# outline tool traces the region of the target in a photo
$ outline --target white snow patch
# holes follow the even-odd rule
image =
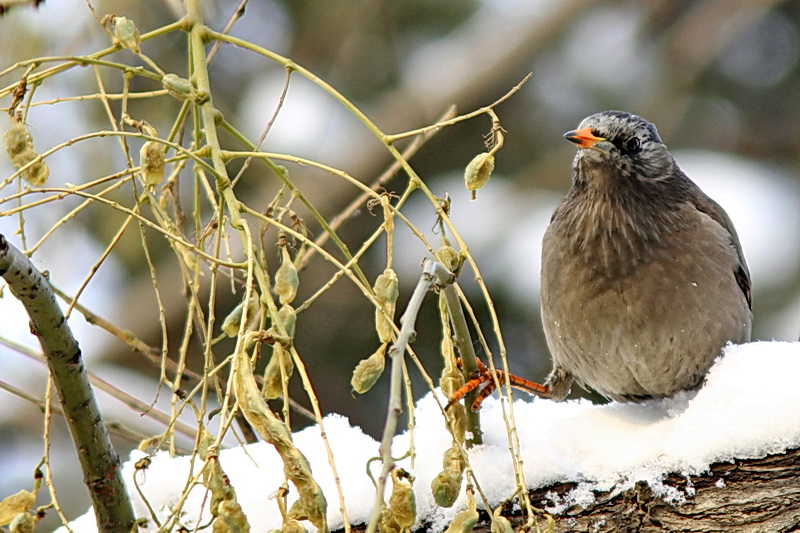
[[[531,489],[559,481],[579,483],[565,495],[552,495],[547,505],[555,513],[573,505],[590,506],[597,491],[623,490],[642,480],[668,501],[678,505],[695,494],[691,483],[680,489],[664,483],[665,473],[677,473],[687,477],[707,472],[712,463],[741,458],[755,458],[800,447],[800,389],[796,385],[796,376],[800,374],[800,343],[760,342],[728,347],[710,372],[704,387],[696,393],[682,393],[673,398],[642,403],[594,405],[584,400],[556,403],[543,400],[515,400],[514,407],[526,481]],[[264,531],[280,527],[280,515],[272,496],[283,482],[283,467],[271,445],[261,443],[222,451],[218,457],[232,484],[253,530]],[[415,476],[418,520],[431,523],[434,530],[444,528],[464,504],[464,494],[450,510],[436,507],[430,494],[430,481],[440,471],[442,454],[452,443],[431,393],[417,403],[415,432],[416,456],[413,468],[408,458],[399,463]],[[375,490],[366,473],[367,461],[378,454],[378,443],[337,414],[324,418],[325,431],[333,450],[350,522],[368,521]],[[480,414],[486,443],[470,451],[470,461],[482,489],[493,506],[513,494],[514,478],[505,425],[498,400],[489,398]],[[157,513],[176,503],[190,473],[189,459],[158,453],[146,473],[137,475],[137,482]],[[315,478],[327,496],[329,525],[334,530],[343,524],[336,487],[318,427],[312,427],[294,434],[295,445],[309,458]],[[192,529],[197,522],[208,523],[201,505],[207,498],[202,487],[195,487],[184,506],[183,524]],[[87,515],[70,524],[76,533],[96,532],[93,516]],[[399,456],[408,451],[409,433],[396,437],[392,454]],[[133,463],[144,455],[135,451],[123,471],[129,484],[133,474]],[[137,516],[149,516],[132,488]],[[372,463],[373,473],[379,466],[377,461]]]

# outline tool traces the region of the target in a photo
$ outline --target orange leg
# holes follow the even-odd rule
[[[479,359],[478,364],[479,375],[467,382],[449,398],[445,410],[462,399],[465,395],[482,386],[483,386],[477,397],[471,406],[473,412],[478,411],[482,403],[496,388],[491,372]],[[514,387],[540,397],[546,398],[550,396],[550,392],[549,387],[520,377],[498,369],[496,372],[498,382],[503,385],[507,381]],[[459,359],[458,364],[461,368],[461,360]]]

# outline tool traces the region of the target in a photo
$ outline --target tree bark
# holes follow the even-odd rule
[[[656,495],[646,483],[640,482],[633,488],[620,493],[595,492],[595,503],[585,508],[576,505],[555,516],[554,533],[783,533],[800,532],[800,449],[794,449],[786,452],[757,459],[739,460],[711,465],[709,473],[689,477],[673,474],[666,477],[664,484],[680,489],[686,496],[686,502],[678,505],[668,503]],[[554,494],[562,500],[578,483],[558,483],[530,491],[531,503],[541,509],[553,505]],[[491,525],[488,514],[480,509],[480,519],[473,531],[477,533],[490,533]],[[517,509],[513,512],[502,512],[509,519],[515,531],[523,531],[525,524]],[[547,520],[538,518],[539,532],[547,532]],[[353,532],[364,532],[364,525],[353,526]],[[430,529],[423,525],[415,533],[427,533]]]
[[[633,488],[618,494],[596,493],[596,501],[587,508],[572,506],[556,517],[554,533],[581,532],[603,533],[720,532],[755,533],[800,532],[800,448],[758,459],[739,460],[711,465],[710,472],[697,476],[668,475],[665,484],[675,487],[687,494],[685,503],[672,505],[655,495],[646,483],[640,482]],[[530,493],[532,503],[541,508],[553,504],[547,493],[553,493],[562,497],[575,487],[575,482],[541,488]],[[485,523],[474,531],[489,531],[489,524]],[[540,520],[539,527],[546,532],[546,523]],[[522,525],[518,518],[511,523],[516,527]]]
[[[14,296],[22,303],[30,319],[31,332],[38,338],[61,402],[62,409],[81,463],[85,483],[90,491],[99,531],[113,533],[130,531],[134,524],[134,513],[120,471],[119,458],[112,445],[94,396],[78,345],[56,300],[47,278],[35,268],[25,255],[7,242],[4,236],[0,233],[0,272]]]

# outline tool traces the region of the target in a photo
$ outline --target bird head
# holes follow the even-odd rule
[[[585,118],[576,129],[564,134],[564,138],[580,147],[574,163],[577,174],[576,179],[598,177],[603,184],[608,184],[608,180],[618,180],[632,177],[647,181],[658,180],[674,175],[675,162],[667,147],[662,141],[654,125],[638,116],[619,111],[604,111]]]

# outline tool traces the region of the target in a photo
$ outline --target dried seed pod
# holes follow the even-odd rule
[[[130,50],[138,54],[141,52],[141,39],[140,34],[134,23],[126,17],[114,17],[114,36],[122,47]]]
[[[197,98],[197,92],[192,84],[189,80],[180,77],[175,74],[170,73],[164,75],[162,79],[162,84],[171,96],[179,100],[193,100]]]
[[[474,157],[467,166],[465,172],[465,183],[467,190],[471,191],[473,201],[476,197],[475,192],[486,184],[491,177],[495,164],[495,160],[494,155],[488,152],[483,152]]]
[[[360,361],[354,370],[351,380],[351,386],[354,392],[361,394],[366,393],[377,381],[382,374],[385,366],[385,353],[388,345],[385,343],[380,346],[378,350],[369,357]]]
[[[25,513],[33,508],[36,498],[34,494],[26,490],[22,490],[7,497],[0,502],[0,525],[4,525],[10,523],[19,513]]]
[[[237,337],[244,312],[245,302],[240,302],[225,318],[220,329],[229,337]],[[253,293],[247,303],[247,315],[248,319],[252,319],[258,309],[259,301],[258,297]]]
[[[223,500],[218,507],[218,514],[214,522],[212,530],[213,533],[250,533],[250,526],[240,504],[234,498]]]
[[[286,334],[289,338],[293,338],[295,334],[297,316],[294,308],[290,304],[285,304],[279,309],[277,317],[283,327]]]
[[[33,516],[27,512],[18,514],[9,524],[9,529],[10,533],[34,533],[35,527],[35,520]]]
[[[460,270],[464,260],[464,256],[457,251],[452,246],[446,245],[442,245],[434,254],[441,264],[450,271],[457,274]]]
[[[514,529],[511,524],[509,520],[502,515],[502,507],[498,506],[492,514],[492,519],[490,531],[492,533],[514,533]]]
[[[291,259],[290,255],[286,246],[282,247],[282,263],[275,275],[275,280],[274,291],[279,296],[280,304],[289,304],[294,300],[299,284],[299,279],[297,270]]]
[[[413,479],[405,470],[397,469],[392,472],[393,487],[388,506],[383,507],[378,527],[380,533],[400,533],[410,531],[416,520],[416,503],[412,483]]]
[[[4,141],[5,147],[14,168],[18,170],[32,163],[22,174],[24,179],[34,186],[39,186],[44,184],[49,176],[49,169],[44,161],[35,161],[40,157],[33,147],[32,138],[26,126],[22,123],[15,120],[14,122],[4,135]]]
[[[33,145],[32,138],[26,126],[21,123],[16,122],[4,133],[4,144],[9,157],[12,161],[18,155],[27,150],[33,150]]]
[[[457,513],[452,522],[445,531],[445,533],[468,533],[472,531],[477,523],[479,518],[479,515],[472,491],[468,487],[467,496],[467,508],[464,510]]]
[[[447,508],[452,507],[459,495],[463,479],[463,475],[459,472],[448,470],[443,470],[431,481],[431,490],[436,504],[441,507]]]
[[[389,501],[392,517],[401,530],[408,531],[414,524],[416,520],[416,505],[415,496],[411,481],[405,471],[396,470],[392,472],[393,486],[392,492]]]
[[[378,276],[374,285],[374,289],[378,303],[395,303],[399,295],[399,281],[396,272],[390,268],[386,268],[382,274]]]
[[[140,159],[141,175],[144,182],[147,186],[154,186],[159,184],[165,178],[165,153],[161,143],[149,139],[142,147],[140,153]]]
[[[399,294],[399,281],[397,275],[393,269],[390,268],[385,270],[376,280],[373,288],[379,307],[376,307],[375,315],[376,327],[380,342],[385,343],[390,342],[393,331],[392,325],[395,312],[396,304]]]
[[[328,533],[326,514],[327,502],[321,489],[314,479],[307,458],[293,445],[290,432],[285,424],[269,409],[256,384],[248,357],[242,350],[234,355],[233,384],[239,407],[247,420],[260,435],[269,443],[273,445],[284,463],[284,473],[296,487],[300,498],[289,511],[289,517],[296,520],[308,519],[322,533]]]
[[[291,355],[287,352],[279,342],[273,345],[273,353],[265,371],[263,387],[263,397],[268,400],[279,398],[283,393],[283,374],[288,378],[293,374],[294,366]],[[283,368],[283,373],[281,370],[281,365]]]

